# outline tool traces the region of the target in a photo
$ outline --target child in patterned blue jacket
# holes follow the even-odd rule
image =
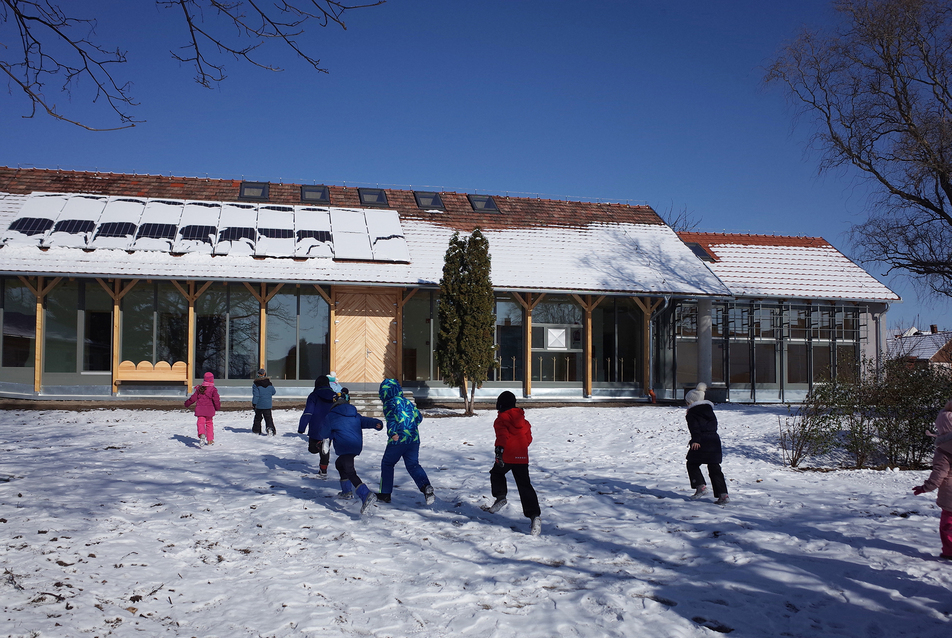
[[[424,494],[426,504],[430,506],[435,500],[435,494],[426,474],[418,460],[420,444],[418,425],[422,420],[422,416],[414,404],[405,398],[399,382],[395,379],[385,379],[380,385],[379,396],[382,401],[387,424],[388,442],[381,464],[380,491],[377,496],[379,502],[390,503],[394,480],[394,466],[402,458],[408,472],[420,491]]]

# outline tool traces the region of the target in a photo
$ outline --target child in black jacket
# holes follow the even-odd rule
[[[700,468],[703,463],[707,465],[717,505],[726,505],[729,501],[726,482],[720,466],[722,459],[721,441],[717,432],[717,422],[712,403],[704,399],[707,386],[700,382],[695,389],[688,392],[685,397],[687,408],[686,418],[691,437],[686,458],[690,483],[695,492],[691,498],[696,500],[706,493],[707,486]]]

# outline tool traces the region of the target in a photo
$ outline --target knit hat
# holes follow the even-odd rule
[[[205,372],[203,378],[206,383],[214,383],[214,374],[211,372]]]
[[[264,368],[260,368],[257,372],[257,376],[259,377],[263,377],[267,376],[267,372]]]
[[[705,383],[699,383],[694,390],[687,392],[685,396],[685,402],[689,405],[704,400],[705,394],[707,387]]]
[[[330,387],[330,383],[329,378],[325,375],[320,375],[315,381],[315,390],[323,387]]]
[[[516,407],[516,397],[511,391],[504,391],[497,397],[496,406],[497,412],[503,412],[512,408]]]

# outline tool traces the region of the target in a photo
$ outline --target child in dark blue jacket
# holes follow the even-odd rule
[[[420,439],[418,426],[422,420],[422,416],[414,404],[405,398],[399,382],[392,378],[383,380],[379,388],[379,396],[382,402],[387,425],[388,443],[381,462],[380,492],[377,496],[379,500],[386,503],[390,503],[394,480],[394,466],[402,458],[408,472],[418,488],[424,495],[426,504],[431,505],[435,499],[434,491],[425,472],[419,462]]]
[[[319,427],[318,439],[332,439],[337,458],[335,464],[340,476],[341,489],[340,498],[352,498],[355,491],[362,501],[361,514],[372,514],[370,507],[376,503],[377,497],[361,480],[355,470],[354,464],[355,458],[362,450],[362,429],[383,430],[383,424],[380,420],[360,415],[356,409],[343,398],[338,398]]]
[[[325,451],[322,445],[322,440],[319,436],[320,427],[337,398],[337,394],[331,386],[330,380],[325,374],[315,379],[315,389],[307,398],[305,409],[299,420],[298,434],[303,434],[307,431],[309,439],[309,445],[308,449],[311,454],[320,454],[320,468],[319,473],[322,478],[326,478],[330,455],[329,450]]]

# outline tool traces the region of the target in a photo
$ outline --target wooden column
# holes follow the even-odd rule
[[[259,302],[259,359],[258,368],[266,368],[267,359],[266,354],[266,305],[283,286],[283,283],[278,283],[270,293],[267,290],[267,283],[259,283],[260,291],[255,291],[254,287],[247,282],[243,282],[245,286]]]
[[[44,276],[37,276],[37,286],[33,287],[25,277],[19,276],[20,280],[36,297],[34,352],[34,391],[39,393],[42,386],[43,356],[45,337],[45,318],[44,305],[45,297],[63,278],[59,277],[44,285]]]
[[[195,289],[196,285],[196,281],[186,281],[187,289],[178,282],[173,280],[172,283],[188,302],[188,325],[187,354],[186,358],[188,385],[190,386],[195,377],[194,371],[195,349],[195,301],[211,286],[212,282],[210,281],[204,283],[199,290]]]
[[[525,298],[516,292],[511,292],[514,298],[522,305],[525,310],[524,333],[524,355],[525,359],[524,372],[525,376],[524,383],[524,393],[526,397],[531,396],[532,370],[532,312],[537,305],[544,299],[547,293],[539,293],[535,299],[533,293],[525,293]]]
[[[650,391],[653,389],[649,387],[651,352],[650,327],[651,315],[664,301],[660,299],[634,297],[633,299],[643,312],[643,358],[642,362],[643,370],[643,383],[645,395],[650,396]]]
[[[113,280],[111,289],[105,279],[98,278],[96,280],[107,293],[113,301],[112,320],[112,363],[111,367],[112,377],[112,392],[116,393],[118,389],[117,378],[120,361],[121,330],[120,313],[120,300],[138,283],[138,279],[132,280],[123,287],[121,278]]]
[[[584,321],[584,349],[583,354],[584,362],[583,393],[586,398],[591,398],[593,382],[592,375],[592,312],[601,302],[606,296],[600,296],[593,304],[591,295],[586,295],[584,299],[578,295],[573,293],[572,296],[581,306],[585,312]]]

